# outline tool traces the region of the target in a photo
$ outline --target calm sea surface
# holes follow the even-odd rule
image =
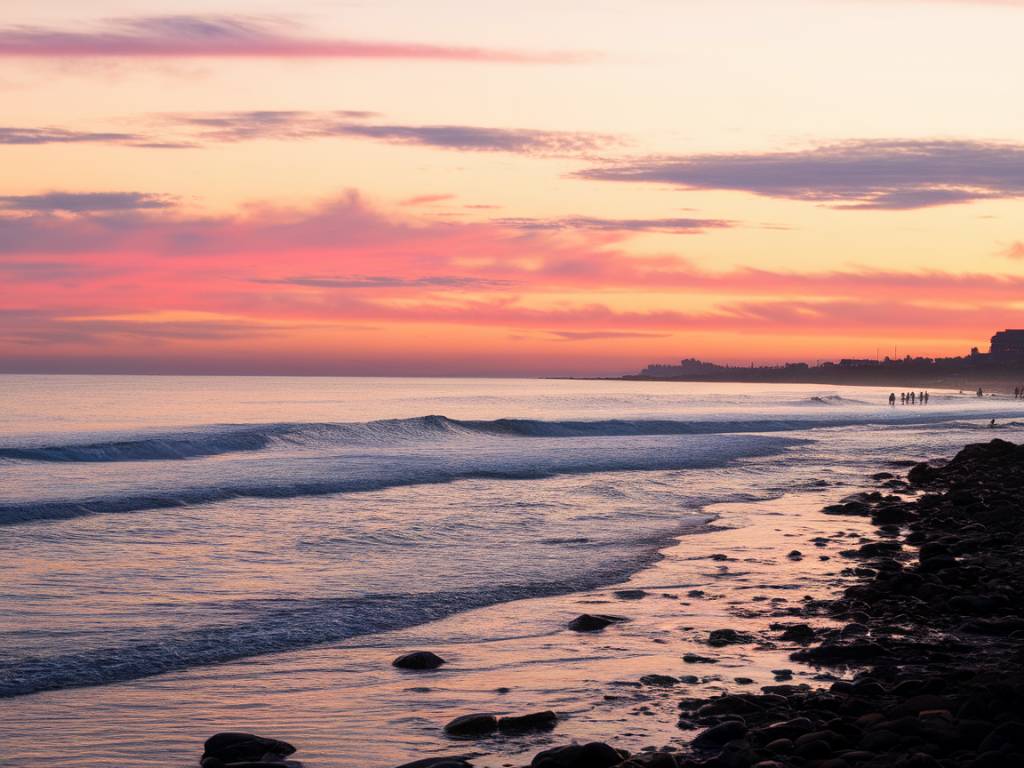
[[[225,663],[289,654],[418,627],[496,604],[580,592],[621,582],[652,563],[662,547],[705,521],[708,504],[762,500],[825,487],[855,490],[891,460],[950,455],[965,443],[1000,436],[1020,439],[1024,405],[1017,401],[936,391],[928,406],[888,407],[889,390],[814,386],[515,380],[0,376],[0,740],[9,748],[32,737],[35,758],[52,757],[61,765],[101,765],[62,738],[48,753],[38,720],[20,719],[21,705],[62,691],[62,704],[159,675],[200,674]],[[492,623],[475,631],[498,637],[511,629]],[[515,632],[543,632],[520,616]],[[125,716],[115,707],[93,718]]]

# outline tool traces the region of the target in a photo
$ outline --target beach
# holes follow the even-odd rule
[[[27,621],[3,625],[4,738],[13,767],[49,761],[69,766],[197,764],[204,739],[222,730],[244,730],[290,742],[305,766],[388,768],[432,756],[471,754],[478,766],[527,765],[538,752],[573,742],[602,741],[633,753],[668,748],[681,755],[708,723],[692,719],[679,728],[680,700],[758,693],[763,686],[802,685],[826,689],[854,671],[792,660],[808,638],[786,639],[771,624],[806,624],[819,633],[852,623],[822,607],[864,578],[853,570],[871,565],[843,555],[879,537],[869,514],[837,515],[822,512],[854,494],[875,490],[915,497],[902,487],[885,488],[918,461],[952,456],[966,443],[990,437],[986,417],[1007,421],[1000,435],[1012,437],[1014,405],[940,394],[932,411],[891,409],[870,401],[888,393],[789,387],[749,392],[692,390],[655,385],[545,382],[546,393],[529,392],[535,413],[480,382],[445,428],[484,421],[490,433],[467,442],[476,462],[501,460],[519,476],[494,478],[491,466],[472,465],[473,476],[369,490],[239,496],[237,483],[230,498],[113,512],[106,506],[75,516],[8,522],[5,554],[13,565],[5,599],[23,610]],[[107,451],[108,461],[34,462],[9,458],[4,469],[84,482],[95,471],[130,467],[131,477],[104,476],[101,500],[154,498],[136,491],[157,470],[195,492],[204,476],[241,476],[234,454],[112,462],[109,451],[140,450],[138,435],[101,445],[92,431],[88,441],[63,439],[64,453]],[[302,468],[305,483],[322,482],[311,467],[359,467],[380,444],[338,447],[334,427],[312,456],[256,450],[261,472],[274,478],[279,459]],[[548,710],[559,718],[551,730],[460,739],[444,734],[444,725],[464,714],[524,715]],[[427,444],[387,435],[387,459],[444,460],[452,468],[466,435]],[[208,450],[224,429],[191,425],[187,443],[162,437],[141,450]],[[397,655],[429,649],[448,662],[435,672],[392,668]],[[46,571],[28,557],[38,542],[60,540],[63,571]],[[597,633],[572,632],[566,625],[582,613],[626,618]],[[124,592],[150,600],[151,616],[133,617],[117,610]],[[66,510],[67,493],[52,483],[38,510]],[[415,568],[384,565],[418,546],[432,547]],[[732,630],[754,641],[708,645],[716,630]],[[305,413],[327,399],[319,388],[296,399]],[[355,595],[343,579],[378,583],[378,592]],[[560,421],[535,410],[545,397],[564,410]],[[78,625],[61,628],[51,617],[74,607]],[[20,438],[18,450],[54,448],[53,434],[31,444]],[[500,408],[506,416],[529,416],[530,426],[488,418]],[[3,508],[22,516],[28,505],[9,496]],[[95,570],[117,587],[96,589]],[[56,595],[53,604],[39,597],[42,582]],[[171,543],[156,555],[146,543]]]

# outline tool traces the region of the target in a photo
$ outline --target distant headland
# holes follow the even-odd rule
[[[817,363],[793,362],[775,366],[737,366],[721,365],[690,358],[681,360],[678,364],[651,364],[638,374],[621,377],[627,380],[735,382],[768,383],[814,383],[840,385],[883,386],[923,386],[973,390],[978,387],[1014,389],[1024,383],[1024,329],[1007,329],[992,336],[989,352],[981,352],[976,346],[966,356],[942,358],[914,357],[871,359],[844,359]]]

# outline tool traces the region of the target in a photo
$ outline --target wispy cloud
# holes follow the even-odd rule
[[[339,110],[319,112],[276,110],[254,110],[220,113],[204,113],[161,116],[160,123],[169,123],[172,128],[183,127],[190,131],[190,136],[208,142],[235,142],[262,139],[296,139],[315,138],[329,135],[334,127],[347,125],[352,121],[363,120],[377,116],[374,112],[355,110]]]
[[[763,196],[825,203],[844,210],[906,210],[992,199],[1024,197],[1024,145],[974,141],[932,140],[865,140],[834,144],[797,152],[754,153],[648,157],[586,169],[576,175],[591,180],[668,184],[687,189],[741,191]]]
[[[586,133],[524,129],[497,128],[457,125],[377,125],[349,124],[336,126],[330,133],[334,135],[354,136],[401,144],[414,144],[466,151],[476,151],[547,154],[575,154],[594,151],[605,146],[612,141],[611,137]]]
[[[256,283],[278,285],[286,285],[313,288],[342,289],[413,288],[427,288],[464,289],[473,290],[477,289],[506,288],[514,286],[515,282],[510,280],[490,279],[467,276],[437,275],[412,278],[378,275],[374,276],[355,275],[347,277],[302,276],[268,279],[252,279]]]
[[[115,192],[79,193],[54,191],[42,194],[30,195],[14,195],[0,196],[0,210],[32,212],[70,212],[75,213],[146,210],[168,208],[175,205],[174,199],[167,196],[135,192]]]
[[[527,230],[590,230],[620,232],[653,232],[675,234],[699,234],[711,229],[729,228],[736,225],[732,221],[716,219],[684,218],[619,219],[577,216],[552,219],[526,218],[505,218],[496,220],[496,224]]]
[[[243,112],[169,116],[172,128],[177,125],[190,131],[189,138],[200,142],[233,142],[263,139],[361,138],[396,144],[409,144],[464,151],[483,152],[504,152],[530,154],[576,154],[593,152],[616,142],[614,137],[595,133],[460,125],[409,125],[368,122],[374,113],[354,111],[327,112],[273,111]]]
[[[452,194],[426,194],[424,195],[417,195],[400,201],[400,205],[407,207],[413,207],[425,205],[432,205],[438,203],[452,201],[456,196]]]
[[[113,132],[98,132],[76,131],[54,128],[32,128],[6,127],[0,126],[0,145],[32,145],[88,143],[136,144],[145,143],[149,139],[139,134]]]
[[[597,133],[465,125],[409,125],[374,122],[377,113],[357,110],[340,110],[319,112],[262,110],[236,112],[156,115],[145,132],[133,133],[97,131],[78,131],[45,127],[0,127],[0,145],[39,145],[63,143],[100,143],[141,148],[196,149],[219,144],[262,140],[293,141],[324,139],[370,140],[399,145],[413,145],[465,152],[500,152],[539,156],[586,156],[620,143],[617,137]]]
[[[671,334],[663,333],[628,332],[610,331],[550,331],[551,334],[563,341],[585,341],[611,339],[646,338],[666,338]]]
[[[175,58],[198,57],[261,57],[290,59],[333,58],[446,60],[476,62],[521,63],[570,63],[590,58],[579,53],[514,51],[455,45],[440,45],[410,42],[352,40],[321,37],[278,20],[252,17],[176,15],[112,19],[87,30],[20,25],[0,28],[0,57],[158,57]]]

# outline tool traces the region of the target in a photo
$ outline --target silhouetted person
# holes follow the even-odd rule
[[[993,417],[993,419],[991,419],[989,426],[991,428],[995,428],[996,426],[996,421]]]
[[[977,393],[976,393],[979,398],[983,397],[983,391],[981,387],[977,388]],[[994,419],[993,422],[994,424]]]
[[[926,391],[924,394],[924,401],[925,405],[927,405],[930,399],[930,393]]]
[[[921,406],[925,404],[925,394],[922,390],[918,395],[918,402]]]
[[[905,405],[907,401],[907,396],[905,392],[902,392],[900,396],[901,405]]]
[[[889,403],[891,407],[895,407],[896,397],[895,393],[891,393],[889,397]]]
[[[914,392],[911,392],[909,395],[911,405],[915,405],[916,403],[916,396]]]

